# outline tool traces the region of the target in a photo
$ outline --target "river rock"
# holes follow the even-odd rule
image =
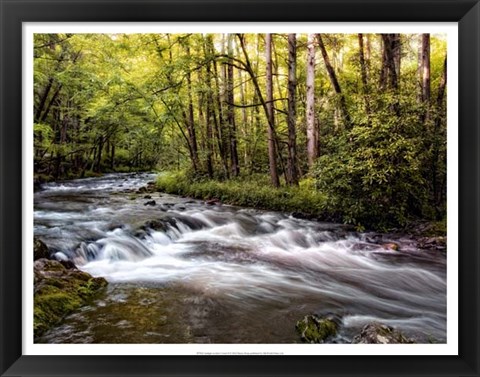
[[[147,199],[152,199],[152,196],[150,195],[146,195],[142,198]]]
[[[199,219],[189,216],[177,215],[175,219],[176,223],[178,221],[189,227],[189,228],[193,230],[198,230],[206,228],[206,224]]]
[[[387,325],[375,322],[373,322],[364,326],[360,334],[354,337],[352,344],[391,344],[406,343],[408,344],[415,343],[414,341],[405,337],[402,333]]]
[[[292,217],[297,219],[312,220],[316,220],[316,216],[314,215],[302,212],[294,211],[296,212],[292,212],[291,215]]]
[[[70,260],[60,260],[59,262],[67,269],[77,269],[77,266]]]
[[[68,269],[62,263],[58,261],[42,258],[34,261],[34,335],[37,337],[62,320],[65,316],[86,304],[103,288],[107,285],[107,281],[103,278],[99,277],[94,277],[87,273],[73,268]]]
[[[169,227],[175,227],[176,229],[176,222],[174,218],[170,218],[166,217],[167,218],[150,220],[144,223],[140,228],[140,230],[144,231],[148,231],[150,229],[155,231],[166,232],[171,228]]]
[[[156,204],[155,200],[151,200],[146,202],[143,204],[146,206],[155,206]]]
[[[443,236],[438,236],[440,237],[422,237],[417,240],[417,246],[419,249],[438,250],[446,250],[447,238]]]
[[[48,248],[43,241],[42,241],[36,237],[34,237],[34,260],[37,260],[42,258],[46,258],[46,259],[50,258],[50,252]]]
[[[143,186],[139,188],[136,192],[138,194],[150,193],[154,193],[156,190],[155,182],[151,181],[152,182],[148,182],[146,186]]]
[[[383,249],[387,250],[398,251],[399,249],[399,245],[397,243],[391,242],[387,242],[389,243],[384,243],[381,245]]]
[[[296,327],[297,332],[299,333],[303,342],[310,343],[323,343],[330,338],[334,337],[337,333],[339,326],[339,322],[338,318],[331,316],[327,316],[307,315],[301,320],[297,322]]]

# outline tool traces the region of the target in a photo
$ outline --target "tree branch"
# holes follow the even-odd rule
[[[263,103],[251,104],[247,105],[243,105],[227,102],[225,102],[229,105],[239,108],[244,108],[259,107],[264,105],[265,102],[265,104],[269,103],[273,103],[277,101],[280,101],[287,100],[287,98],[279,98],[271,101],[266,101]]]

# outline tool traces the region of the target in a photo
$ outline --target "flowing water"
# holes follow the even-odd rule
[[[353,232],[341,225],[296,219],[288,214],[221,205],[209,205],[203,202],[159,193],[148,194],[151,198],[133,192],[155,178],[154,174],[111,174],[103,177],[48,184],[35,194],[34,231],[56,254],[57,259],[71,259],[80,269],[108,280],[109,287],[89,304],[66,318],[64,322],[41,337],[37,342],[62,343],[293,343],[301,341],[295,331],[295,322],[310,313],[334,313],[342,317],[341,329],[334,342],[349,342],[365,324],[375,320],[395,327],[419,342],[446,342],[446,258],[443,252],[417,250],[415,241],[406,236]],[[401,246],[399,251],[386,250],[381,244],[394,241]],[[145,205],[153,199],[156,205]]]

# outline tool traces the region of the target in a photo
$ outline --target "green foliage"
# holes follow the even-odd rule
[[[428,211],[428,185],[423,175],[422,163],[425,152],[422,141],[423,125],[418,123],[418,116],[414,113],[398,117],[387,106],[382,110],[378,110],[367,118],[357,117],[355,127],[350,131],[334,137],[330,137],[327,142],[330,153],[323,155],[317,162],[314,172],[318,190],[328,196],[328,210],[339,213],[345,222],[361,227],[386,228],[405,224],[411,217],[426,215]]]
[[[53,135],[53,131],[49,125],[48,124],[40,123],[34,123],[34,129],[33,127],[34,132],[35,140],[44,141],[51,139]]]

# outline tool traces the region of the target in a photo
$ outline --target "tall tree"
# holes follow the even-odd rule
[[[309,34],[307,44],[307,64],[306,87],[306,112],[307,134],[307,155],[308,165],[311,170],[313,166],[316,158],[318,154],[317,149],[317,135],[315,121],[315,88],[314,84],[315,80],[315,34]]]
[[[347,105],[346,98],[341,88],[336,74],[331,63],[322,38],[321,34],[316,34],[317,38],[320,49],[324,60],[328,75],[336,93],[339,97],[340,104],[340,108],[342,113],[345,126],[348,130],[352,127],[352,123],[350,115],[348,109]]]
[[[227,178],[230,176],[228,164],[228,148],[226,144],[226,139],[224,135],[225,133],[223,127],[225,123],[224,104],[225,101],[223,91],[221,87],[219,76],[219,71],[216,59],[213,59],[213,73],[214,77],[215,87],[216,106],[212,107],[218,111],[218,116],[215,117],[216,121],[214,130],[216,135],[219,152],[222,162],[223,175]],[[215,50],[213,40],[210,35],[207,40],[210,53],[213,58],[215,54]]]
[[[381,34],[383,44],[382,61],[380,84],[380,88],[383,90],[388,89],[392,91],[394,96],[394,100],[392,103],[391,107],[394,113],[398,116],[400,116],[400,107],[398,95],[399,86],[400,58],[400,34]]]
[[[240,64],[248,73],[255,90],[255,94],[264,110],[267,120],[267,124],[268,128],[267,132],[268,144],[269,165],[270,175],[272,183],[275,187],[279,187],[279,180],[276,168],[277,164],[277,158],[276,154],[278,142],[276,137],[275,122],[273,114],[273,87],[272,68],[272,58],[271,37],[266,37],[265,52],[265,56],[270,58],[265,60],[271,64],[267,64],[267,97],[269,93],[272,98],[271,100],[265,100],[259,84],[256,72],[253,67],[246,48],[245,35],[243,34],[237,34],[241,49],[245,59],[245,63],[239,59],[236,59],[235,62]],[[251,106],[258,106],[257,103]],[[270,103],[271,107],[268,106]]]
[[[419,70],[420,92],[419,98],[424,107],[421,117],[421,121],[424,122],[428,121],[430,111],[431,91],[430,63],[430,34],[422,34],[421,36]]]
[[[288,149],[287,172],[287,180],[290,185],[298,185],[298,177],[296,145],[296,88],[297,84],[296,71],[297,47],[296,34],[288,34],[288,117],[287,121],[288,127]]]
[[[206,122],[206,159],[207,173],[209,178],[213,178],[213,161],[214,141],[213,124],[217,124],[214,106],[214,91],[212,87],[212,65],[213,55],[210,50],[211,35],[207,35],[203,41],[203,53],[206,60],[205,70],[206,72]]]
[[[391,34],[392,46],[393,53],[394,59],[394,64],[397,78],[399,80],[401,73],[401,64],[402,50],[401,35],[397,33],[393,34]]]
[[[400,38],[399,34],[381,34],[383,50],[382,51],[382,67],[380,84],[381,88],[388,88],[396,90],[399,86],[400,60]]]
[[[273,92],[272,62],[272,34],[267,33],[265,36],[265,49],[266,71],[266,94],[267,116],[269,120],[268,135],[268,149],[269,163],[271,182],[274,187],[279,187],[280,183],[277,171],[276,160],[277,149],[276,148],[274,128],[275,124],[274,115]]]
[[[188,97],[188,114],[184,113],[184,117],[187,128],[189,139],[190,148],[189,148],[192,165],[194,172],[197,172],[199,168],[198,149],[196,133],[195,127],[194,114],[192,87],[190,64],[191,55],[190,57],[190,47],[187,42],[185,45],[185,51],[187,59],[187,70],[186,74]]]
[[[229,143],[230,147],[231,169],[232,176],[238,176],[240,172],[240,168],[238,159],[236,127],[235,121],[234,100],[234,82],[233,65],[231,60],[227,66],[227,118],[229,129]],[[233,58],[233,47],[232,42],[233,34],[227,34],[227,50],[229,59]]]
[[[358,35],[359,51],[359,57],[361,74],[362,88],[363,96],[364,98],[365,110],[367,117],[370,113],[370,105],[368,95],[368,86],[367,65],[365,55],[364,42],[364,38],[363,34],[359,33]]]

